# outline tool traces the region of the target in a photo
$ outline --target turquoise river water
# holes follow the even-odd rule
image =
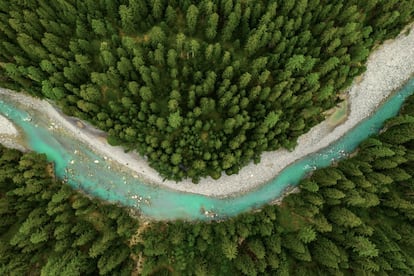
[[[138,209],[145,216],[160,220],[171,219],[211,219],[211,216],[206,216],[205,211],[216,214],[215,219],[221,219],[239,214],[259,207],[278,198],[287,187],[297,185],[300,180],[313,169],[328,166],[334,161],[353,151],[361,141],[380,130],[385,120],[396,115],[405,99],[414,92],[414,79],[411,79],[403,88],[391,97],[369,118],[359,124],[336,142],[316,153],[309,155],[285,168],[277,177],[253,191],[232,197],[222,198],[209,197],[201,195],[181,192],[158,186],[143,183],[133,176],[132,172],[125,168],[117,167],[92,151],[89,147],[67,134],[55,130],[48,120],[32,110],[22,110],[19,104],[6,97],[0,98],[0,113],[4,115],[16,125],[22,133],[27,147],[37,152],[46,154],[49,160],[54,162],[56,175],[60,178],[65,179],[73,188],[80,189],[89,194],[111,202],[115,202]]]

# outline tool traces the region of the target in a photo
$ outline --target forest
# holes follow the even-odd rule
[[[281,205],[268,205],[257,211],[241,214],[234,218],[217,222],[198,222],[190,223],[182,221],[164,222],[153,222],[142,235],[143,240],[142,251],[146,257],[142,270],[142,275],[319,275],[414,275],[414,96],[411,96],[399,115],[388,121],[380,134],[366,139],[352,156],[330,167],[316,170],[312,175],[299,183],[300,192],[290,195],[283,200]]]
[[[414,95],[406,101],[399,115],[389,120],[379,135],[366,139],[351,157],[338,162],[330,167],[316,170],[299,184],[300,192],[287,196],[280,205],[266,205],[260,209],[221,221],[203,222],[169,221],[149,221],[134,211],[93,199],[55,179],[45,156],[31,152],[23,153],[0,146],[0,275],[209,275],[414,275]]]
[[[131,239],[139,225],[139,221],[132,217],[133,213],[123,208],[103,203],[96,199],[91,199],[80,191],[76,191],[66,184],[54,179],[52,167],[48,163],[45,156],[32,152],[23,154],[17,150],[4,148],[0,143],[0,275],[131,275],[136,263],[134,246]]]
[[[259,162],[261,153],[282,147],[290,149],[295,146],[297,137],[325,118],[322,112],[337,104],[340,92],[365,70],[364,64],[370,52],[383,41],[397,35],[406,24],[413,21],[414,5],[413,0],[272,0],[199,0],[82,0],[15,0],[0,2],[0,86],[51,100],[67,114],[87,120],[108,133],[108,141],[147,157],[150,164],[165,178],[177,180],[189,177],[195,182],[208,175],[216,179],[224,173],[233,174],[250,161]],[[153,221],[141,216],[138,211],[92,198],[80,190],[75,190],[53,174],[53,166],[44,155],[0,147],[0,275],[295,275],[414,275],[414,95],[406,101],[399,115],[389,120],[379,134],[365,140],[351,156],[326,168],[316,170],[299,184],[300,192],[287,196],[280,205],[269,204],[253,211],[220,221]]]
[[[0,85],[18,91],[25,91],[36,96],[51,99],[67,114],[87,120],[108,133],[108,141],[147,157],[149,162],[164,178],[176,180],[191,178],[194,183],[207,176],[217,179],[224,173],[233,174],[252,160],[258,163],[262,152],[282,148],[293,149],[298,137],[324,118],[323,112],[337,104],[339,93],[349,86],[354,78],[365,70],[364,64],[371,50],[386,39],[394,37],[413,18],[414,4],[412,0],[296,0],[259,1],[207,0],[198,1],[180,0],[58,0],[54,1],[32,0],[0,1]]]

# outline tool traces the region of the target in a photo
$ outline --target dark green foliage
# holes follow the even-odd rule
[[[301,193],[291,194],[283,200],[282,205],[267,205],[258,212],[242,214],[235,218],[219,222],[198,222],[186,224],[182,222],[155,223],[143,233],[143,249],[147,256],[143,269],[144,274],[155,274],[160,267],[167,267],[177,275],[185,275],[193,273],[200,262],[208,264],[203,271],[207,275],[404,275],[414,275],[414,142],[409,139],[402,140],[398,133],[406,130],[406,125],[414,120],[411,112],[414,108],[414,96],[410,97],[403,108],[404,113],[388,121],[382,133],[363,142],[354,157],[339,162],[336,166],[317,170],[311,176],[300,183]],[[186,252],[185,260],[177,257]]]
[[[109,133],[110,144],[120,144],[147,156],[151,165],[167,178],[178,180],[188,176],[195,181],[204,176],[220,177],[222,171],[232,175],[251,160],[258,161],[262,152],[283,147],[290,149],[295,146],[297,137],[323,119],[323,111],[335,105],[338,100],[338,93],[351,83],[354,77],[365,70],[363,64],[374,45],[397,34],[413,17],[414,5],[413,0],[333,1],[304,0],[300,1],[212,1],[116,0],[50,1],[2,1],[0,9],[0,85],[55,100],[65,113],[88,120]],[[401,144],[404,140],[408,125],[406,130],[400,129]]]
[[[138,222],[130,216],[126,210],[116,206],[108,205],[92,200],[80,193],[73,190],[65,184],[54,181],[48,172],[48,166],[45,156],[33,153],[23,154],[15,150],[7,149],[0,145],[0,275],[119,275],[123,273],[130,274],[134,267],[131,257],[133,254],[130,240],[138,227]]]
[[[51,179],[46,169],[47,164],[44,156],[32,153],[23,154],[15,150],[0,148],[0,273],[6,275],[42,274],[47,275],[130,275],[139,260],[144,261],[137,272],[143,275],[260,275],[388,275],[410,275],[414,273],[414,181],[414,144],[412,140],[401,141],[397,134],[394,139],[389,133],[396,133],[414,118],[410,113],[414,108],[413,95],[402,109],[404,113],[389,121],[380,135],[368,139],[361,144],[356,155],[329,168],[317,170],[300,184],[301,192],[286,196],[281,205],[268,205],[257,211],[243,214],[222,222],[152,222],[144,224],[138,229],[138,221],[131,218],[124,209],[92,200]]]

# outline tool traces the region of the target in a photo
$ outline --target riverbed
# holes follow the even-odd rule
[[[56,175],[67,182],[73,187],[99,198],[138,209],[145,216],[157,219],[195,219],[224,218],[259,207],[278,198],[287,187],[294,186],[307,174],[316,168],[328,166],[333,162],[344,157],[355,149],[360,142],[370,135],[379,131],[384,121],[388,118],[395,116],[406,97],[414,92],[414,78],[404,88],[390,98],[368,119],[359,124],[340,139],[326,148],[316,153],[311,154],[287,167],[273,180],[253,191],[240,195],[224,198],[217,198],[191,193],[186,193],[155,185],[145,184],[136,177],[132,171],[105,156],[101,156],[96,153],[86,144],[81,143],[75,138],[50,121],[48,117],[33,110],[23,110],[19,108],[20,104],[13,101],[4,96],[0,102],[0,112],[20,128],[25,139],[26,147],[46,154],[49,160],[55,163]]]
[[[372,118],[355,127],[358,122],[372,113],[378,105],[396,89],[406,82],[414,71],[414,32],[407,36],[402,36],[380,48],[372,54],[361,82],[353,85],[349,92],[350,113],[346,121],[333,129],[324,122],[299,139],[299,145],[293,152],[279,151],[263,154],[261,163],[257,166],[252,164],[242,169],[239,175],[224,176],[217,182],[207,179],[198,184],[163,181],[153,170],[150,174],[145,170],[151,170],[143,159],[139,159],[133,154],[124,154],[121,148],[110,147],[101,137],[99,131],[88,131],[89,127],[81,129],[73,121],[67,120],[48,103],[30,98],[22,94],[12,94],[3,90],[0,103],[0,112],[7,116],[23,133],[25,146],[33,150],[47,154],[49,160],[55,163],[56,174],[74,187],[100,198],[138,208],[144,215],[159,219],[198,219],[216,216],[222,218],[258,207],[279,197],[287,187],[296,185],[300,178],[319,166],[327,166],[353,149],[367,136],[379,130],[384,120],[395,115],[404,99],[413,91],[413,80],[378,110]],[[342,136],[340,141],[317,153],[309,154],[330,144]],[[228,196],[225,198],[215,198],[210,196]],[[300,162],[294,161],[304,157]]]

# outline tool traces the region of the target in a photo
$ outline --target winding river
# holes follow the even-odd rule
[[[98,155],[86,145],[60,131],[56,131],[53,125],[41,114],[22,109],[20,104],[4,96],[0,101],[0,113],[12,121],[22,134],[27,147],[37,152],[46,154],[48,159],[54,162],[56,175],[67,182],[76,189],[80,189],[89,194],[111,202],[115,202],[138,209],[142,215],[156,219],[184,219],[188,220],[201,219],[221,219],[239,214],[239,213],[257,208],[280,197],[289,186],[294,186],[313,169],[328,166],[333,162],[345,156],[354,150],[361,141],[380,130],[385,120],[396,115],[405,99],[414,92],[414,77],[401,89],[383,103],[372,116],[363,121],[336,142],[314,154],[309,155],[285,168],[275,179],[249,193],[227,198],[216,198],[195,194],[180,192],[166,188],[143,183],[133,176],[132,172],[125,168],[108,161],[106,157]]]

